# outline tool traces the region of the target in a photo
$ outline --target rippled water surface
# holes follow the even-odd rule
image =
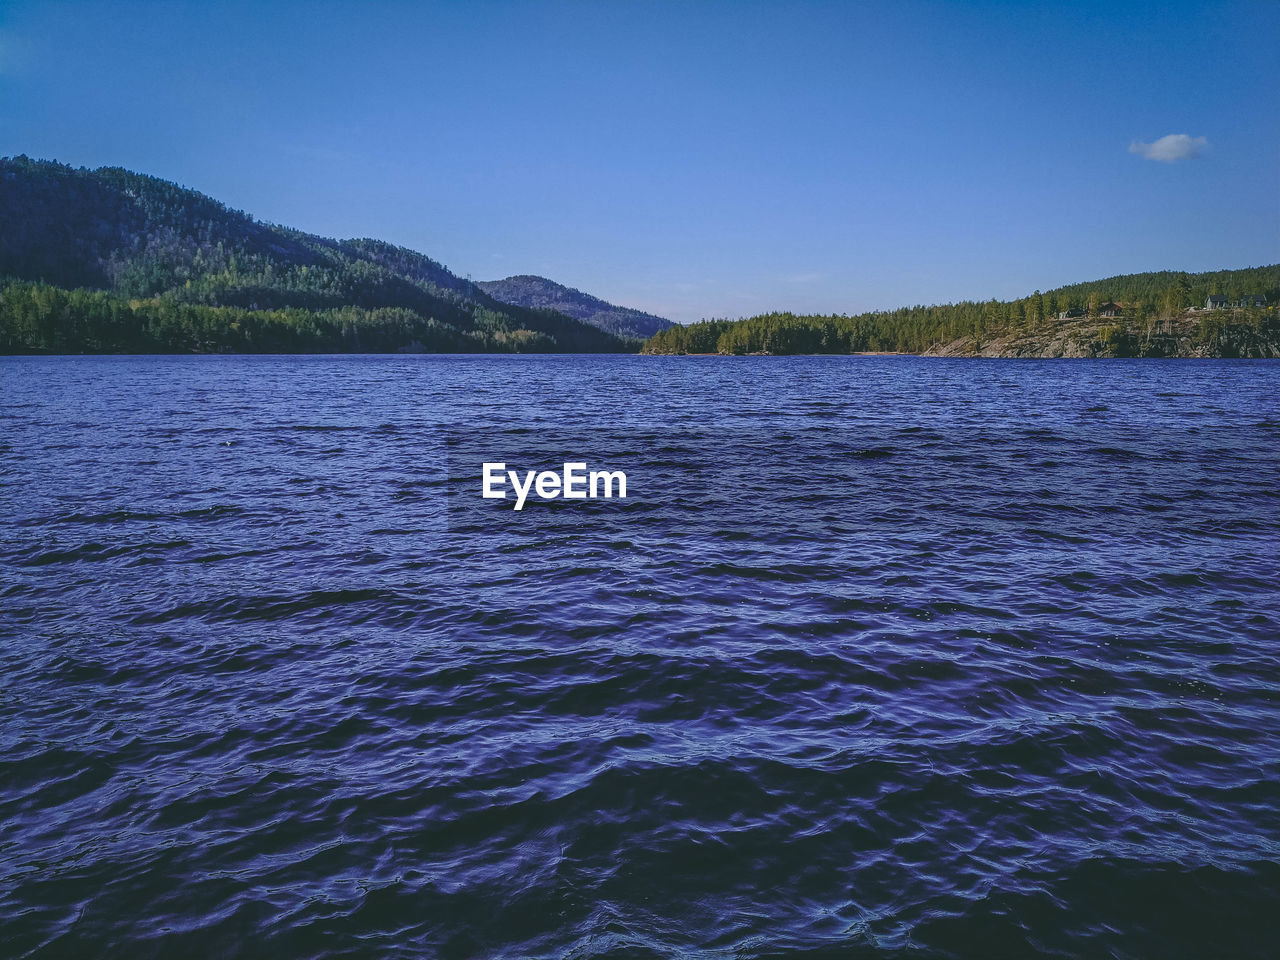
[[[685,957],[1270,957],[1280,941],[1280,366],[1269,362],[931,360],[912,358],[6,358],[0,455],[0,954],[19,956]],[[627,500],[512,504],[480,499],[479,463],[499,459],[533,469],[581,459],[628,472]]]

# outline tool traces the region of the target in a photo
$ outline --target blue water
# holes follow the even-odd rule
[[[1271,957],[1280,934],[1280,365],[1262,361],[996,361],[905,358],[377,357],[5,358],[0,460],[0,954],[51,957],[1132,957]],[[627,500],[508,504],[480,499],[479,464],[489,458],[540,469],[579,459],[628,472]]]

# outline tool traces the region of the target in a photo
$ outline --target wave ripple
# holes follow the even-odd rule
[[[0,478],[0,943],[8,956],[755,957],[1264,957],[1280,942],[1280,582],[1280,442],[1277,364],[1198,361],[1039,362],[879,358],[193,357],[5,359]],[[478,500],[478,457],[489,451],[547,461],[592,458],[627,470],[636,491],[625,504],[532,504],[519,516]]]

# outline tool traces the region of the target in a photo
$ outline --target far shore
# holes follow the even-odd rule
[[[925,356],[927,355],[896,351],[859,351],[855,352],[837,354],[829,353],[810,353],[776,354],[763,352],[743,354],[724,354],[716,352],[676,354],[639,353],[638,356],[674,356],[697,357],[731,357],[750,356],[754,357],[777,356],[794,356],[811,357],[834,356]]]

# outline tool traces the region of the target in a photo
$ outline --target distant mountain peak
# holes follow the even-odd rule
[[[532,275],[514,275],[501,280],[477,282],[476,286],[495,299],[504,303],[533,308],[554,310],[590,324],[617,336],[645,338],[675,325],[672,321],[638,310],[615,305],[599,298],[540,276]]]

